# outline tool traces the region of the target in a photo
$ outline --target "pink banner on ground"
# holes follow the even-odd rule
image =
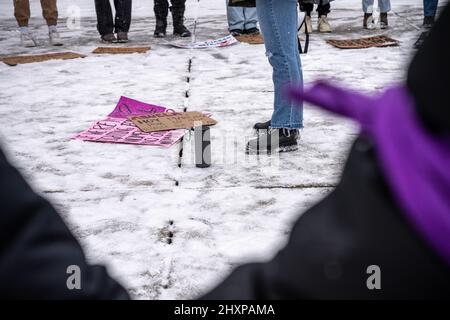
[[[169,147],[176,143],[185,133],[185,129],[155,132],[145,133],[135,126],[130,120],[118,118],[108,117],[107,119],[101,120],[94,123],[90,128],[74,137],[76,139],[87,141],[110,143],[115,143],[132,144],[145,145],[165,147]]]
[[[163,107],[145,103],[132,99],[127,97],[121,96],[115,108],[108,116],[114,118],[127,118],[131,116],[141,116],[150,115],[155,113],[166,112],[173,112],[174,110]]]

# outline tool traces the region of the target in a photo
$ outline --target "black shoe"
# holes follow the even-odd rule
[[[429,29],[430,27],[431,29],[434,24],[434,16],[425,16],[423,22],[423,27]]]
[[[258,35],[260,34],[260,30],[258,28],[254,27],[254,28],[247,29],[243,31],[244,34],[251,35]]]
[[[122,43],[127,43],[129,41],[128,37],[128,33],[126,32],[117,32],[117,42]]]
[[[157,38],[164,38],[166,35],[167,22],[162,20],[157,20],[156,23],[156,25],[154,33],[154,37]]]
[[[180,25],[174,25],[174,32],[173,34],[177,36],[184,37],[191,37],[191,32],[182,24]]]
[[[242,36],[244,32],[243,30],[239,29],[232,29],[231,31],[230,29],[230,34],[235,37]]]
[[[117,40],[114,34],[110,33],[111,34],[106,34],[101,36],[101,40],[106,43],[116,43],[117,41]]]
[[[421,47],[428,36],[429,31],[424,31],[426,32],[422,32],[417,40],[414,44],[414,48],[416,49],[420,49],[420,47]]]
[[[257,130],[268,130],[270,126],[271,122],[271,120],[268,120],[268,121],[260,123],[255,123],[255,124],[253,128]]]
[[[297,142],[299,135],[299,129],[269,129],[263,134],[258,135],[256,138],[252,139],[247,143],[246,150],[246,154],[269,154],[277,152],[288,152],[297,150],[298,146]]]

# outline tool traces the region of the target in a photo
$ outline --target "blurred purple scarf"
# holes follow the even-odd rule
[[[433,135],[424,128],[416,113],[414,103],[406,88],[402,86],[390,88],[378,97],[370,97],[354,92],[342,89],[323,82],[317,82],[313,87],[304,90],[294,87],[289,88],[288,93],[291,98],[297,101],[306,101],[335,113],[351,118],[360,124],[362,131],[373,138],[378,159],[386,180],[399,206],[416,228],[439,254],[450,264],[450,137],[440,138]]]

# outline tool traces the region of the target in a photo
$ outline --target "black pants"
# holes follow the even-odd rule
[[[114,0],[114,4],[116,12],[115,21],[113,21],[112,11],[109,0],[95,0],[95,5],[97,17],[97,29],[101,36],[115,32],[128,32],[130,27],[131,19],[132,0]]]
[[[155,0],[154,3],[154,11],[156,19],[165,21],[167,19],[169,8],[169,0]],[[178,19],[182,19],[184,17],[185,5],[186,0],[170,0],[172,6],[171,10],[175,20],[177,17]]]
[[[314,6],[314,3],[310,2],[305,2],[301,0],[299,0],[300,10],[302,12],[306,12],[307,15],[310,15],[313,10]],[[322,2],[321,0],[317,7],[317,10],[319,17],[323,15],[327,15],[330,11],[330,3],[322,4]]]

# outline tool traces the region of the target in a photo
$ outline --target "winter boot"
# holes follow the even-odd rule
[[[268,120],[268,121],[260,123],[255,123],[254,127],[252,127],[256,130],[268,130],[270,126],[271,122],[271,120]]]
[[[329,23],[326,15],[323,15],[319,17],[318,22],[318,31],[321,33],[329,33],[332,31],[331,27]]]
[[[161,20],[157,20],[156,23],[156,25],[154,33],[154,37],[157,38],[164,38],[166,35],[167,21]]]
[[[28,28],[23,27],[22,29],[21,27],[20,33],[21,45],[24,47],[36,47],[37,45],[36,41],[34,37],[28,30]]]
[[[103,35],[101,37],[102,42],[109,43],[116,43],[117,41],[117,40],[114,34],[110,33],[109,34]]]
[[[178,0],[172,2],[172,6],[170,9],[172,13],[173,21],[173,26],[174,30],[173,31],[174,35],[176,35],[182,37],[191,37],[191,33],[184,25],[185,0],[182,1]]]
[[[300,30],[300,32],[305,33],[312,33],[312,23],[310,13],[308,14],[310,15],[306,14],[305,16],[305,20],[302,24]]]
[[[380,28],[383,29],[387,29],[388,27],[388,14],[386,13],[380,13]]]
[[[293,151],[297,150],[298,146],[297,142],[299,135],[299,129],[269,129],[263,134],[258,135],[257,137],[249,141],[246,147],[246,154],[269,154],[279,152],[286,152]]]
[[[373,18],[373,17],[372,13],[365,13],[364,15],[363,24],[363,28],[366,29],[374,29],[375,25]]]
[[[127,43],[129,41],[128,37],[128,33],[126,32],[119,31],[118,33],[117,31],[117,42],[122,43]]]
[[[423,22],[423,27],[428,29],[432,27],[434,24],[434,16],[425,16]]]
[[[162,38],[166,36],[167,20],[168,13],[169,9],[168,2],[167,0],[155,0],[154,3],[154,10],[156,21],[156,25],[154,33],[154,37],[157,38]]]
[[[56,46],[62,46],[63,44],[60,38],[60,36],[56,26],[49,26],[49,40],[51,45]]]

